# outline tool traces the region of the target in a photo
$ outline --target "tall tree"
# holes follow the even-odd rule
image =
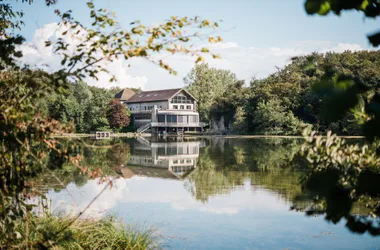
[[[185,84],[187,89],[198,99],[198,110],[200,114],[202,120],[206,121],[210,121],[211,109],[215,102],[218,97],[219,97],[227,90],[238,80],[235,74],[228,70],[217,69],[215,68],[210,68],[208,64],[199,64],[194,67],[188,74],[184,79]]]
[[[225,124],[223,125],[227,128],[230,127],[233,131],[238,129],[240,133],[246,132],[247,128],[245,123],[246,115],[245,111],[249,93],[249,89],[243,85],[246,83],[243,81],[237,81],[229,87],[221,96],[215,98],[215,103],[211,109],[211,115],[213,119],[218,121],[223,117]]]

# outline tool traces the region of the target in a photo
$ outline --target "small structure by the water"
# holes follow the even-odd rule
[[[95,139],[110,139],[111,137],[111,132],[107,131],[96,131],[95,134]]]

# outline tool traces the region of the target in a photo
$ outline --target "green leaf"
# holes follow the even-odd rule
[[[327,1],[321,5],[319,10],[318,13],[320,15],[325,15],[329,13],[331,9],[330,3]]]
[[[314,14],[318,13],[321,7],[321,3],[320,1],[312,0],[307,0],[305,3],[305,9],[308,14]]]
[[[204,61],[204,58],[200,56],[199,56],[196,61],[195,63],[198,63]]]
[[[376,33],[372,35],[369,35],[368,37],[369,41],[372,45],[376,47],[380,45],[380,32]]]
[[[94,4],[91,2],[87,2],[87,6],[92,9],[93,7],[94,9]]]
[[[209,49],[204,47],[200,50],[205,53],[209,52]]]

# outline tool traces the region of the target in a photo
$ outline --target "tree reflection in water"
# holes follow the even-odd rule
[[[130,178],[135,175],[140,175],[158,178],[169,178],[183,180],[186,189],[194,198],[204,203],[208,202],[211,197],[228,194],[237,189],[243,188],[245,183],[250,183],[253,188],[263,188],[279,195],[290,203],[291,208],[298,211],[302,211],[311,216],[324,215],[326,220],[336,223],[342,220],[346,220],[346,227],[353,232],[361,233],[368,232],[373,235],[379,235],[379,219],[375,218],[379,211],[373,212],[362,204],[371,203],[379,203],[379,192],[380,174],[373,172],[363,172],[356,182],[356,192],[362,194],[362,200],[353,200],[349,190],[336,186],[340,173],[330,170],[319,172],[311,171],[306,162],[299,154],[303,141],[292,139],[239,139],[211,138],[201,139],[193,138],[175,139],[164,139],[114,140],[98,142],[86,142],[80,145],[73,154],[82,153],[81,165],[100,169],[106,175],[124,174],[124,178]],[[89,177],[79,174],[78,168],[67,165],[61,170],[57,170],[56,175],[66,184],[73,182],[78,186],[84,185]],[[54,184],[54,179],[46,175],[40,177],[42,183],[48,186],[57,188]],[[119,171],[121,165],[125,166]]]

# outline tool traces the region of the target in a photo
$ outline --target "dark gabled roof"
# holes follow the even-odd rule
[[[127,102],[129,103],[144,102],[161,101],[170,99],[173,96],[177,93],[183,89],[180,88],[176,88],[178,89],[155,90],[151,91],[144,91],[136,94],[130,98],[129,98]]]
[[[128,88],[126,88],[124,89],[115,95],[116,100],[117,99],[120,99],[120,101],[125,101],[129,99],[136,94],[134,91]]]

